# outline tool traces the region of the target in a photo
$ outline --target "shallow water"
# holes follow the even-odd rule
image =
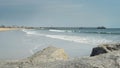
[[[41,30],[29,30],[23,29],[25,30],[18,30],[10,31],[0,32],[0,59],[19,59],[24,58],[30,56],[36,52],[43,49],[44,48],[48,46],[54,46],[59,47],[64,49],[67,54],[71,57],[76,57],[89,56],[91,52],[92,48],[100,44],[107,43],[115,43],[120,41],[120,35],[118,34],[108,34],[92,33],[88,32],[86,33],[84,32],[80,33],[80,30],[75,32],[72,30]],[[92,30],[87,30],[90,31]],[[116,31],[117,33],[117,30]]]

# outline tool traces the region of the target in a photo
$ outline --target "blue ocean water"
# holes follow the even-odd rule
[[[116,28],[102,29],[94,29],[90,28],[92,29],[41,29],[28,29],[16,30],[10,31],[0,32],[0,59],[19,59],[24,58],[30,56],[36,52],[43,49],[44,48],[48,46],[55,46],[61,48],[63,48],[67,54],[71,57],[76,57],[89,56],[93,47],[95,47],[101,44],[112,43],[119,43],[120,41],[120,29]]]

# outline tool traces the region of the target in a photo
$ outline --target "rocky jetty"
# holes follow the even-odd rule
[[[66,53],[65,53],[63,49],[54,47],[52,46],[46,48],[41,51],[40,51],[36,53],[32,56],[27,58],[27,59],[12,61],[0,61],[0,68],[120,68],[120,44],[106,44],[99,46],[95,48],[93,48],[92,54],[95,56],[90,57],[76,58],[72,59],[68,59],[68,57]]]

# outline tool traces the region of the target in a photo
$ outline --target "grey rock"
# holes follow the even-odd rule
[[[120,68],[120,51],[113,51],[115,52],[110,52],[105,54],[97,55],[99,56],[89,57],[79,58],[68,61],[61,65],[59,66],[63,66],[60,68]]]
[[[106,53],[118,50],[120,50],[120,44],[118,43],[116,44],[106,44],[100,45],[97,47],[93,48],[92,52],[90,56],[96,56],[97,55]]]
[[[64,49],[53,47],[55,46],[50,46],[46,48],[41,51],[40,51],[36,53],[32,56],[27,59],[31,61],[30,62],[34,63],[33,64],[37,63],[46,62],[52,62],[58,60],[67,60],[68,59],[68,55],[64,52]]]
[[[107,53],[107,51],[102,47],[95,47],[95,49],[94,47],[90,56],[93,56],[105,53]]]

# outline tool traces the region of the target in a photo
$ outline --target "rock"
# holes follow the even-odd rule
[[[103,44],[100,49],[100,45],[98,49],[102,51],[98,51],[101,53],[104,52],[104,49],[106,53],[107,52],[106,54],[103,54],[91,57],[76,58],[72,59],[68,59],[68,56],[65,54],[63,49],[58,48],[51,46],[44,49],[43,50],[36,53],[32,56],[27,59],[23,60],[15,61],[8,61],[10,62],[6,61],[7,62],[3,61],[0,61],[0,68],[120,68],[120,55],[119,44],[113,44],[107,45],[109,44],[103,46]],[[104,47],[108,49],[101,48]],[[67,61],[64,61],[65,60]]]
[[[102,54],[97,56],[91,57],[87,57],[75,59],[68,61],[60,65],[61,66],[63,66],[61,68],[120,68],[120,51],[113,51],[115,52],[111,52],[104,54]],[[57,64],[56,66],[58,66]],[[57,67],[59,68],[61,67]]]
[[[107,51],[102,47],[95,47],[95,49],[94,47],[90,56],[93,56],[105,53],[107,53]]]
[[[70,59],[66,61],[61,61],[55,62],[57,61],[53,62],[52,62],[40,65],[41,67],[42,68],[120,68],[120,51],[113,51],[115,52],[110,52],[105,54],[97,55],[99,56],[90,57],[78,58]]]
[[[80,58],[70,59],[66,61],[57,61],[46,63],[42,63],[35,65],[30,64],[30,65],[25,64],[23,65],[20,62],[19,65],[22,65],[22,66],[21,67],[17,65],[18,63],[14,64],[13,63],[11,64],[4,65],[0,65],[0,68],[18,68],[16,67],[21,68],[120,68],[120,51],[114,51],[112,52],[108,52],[110,53],[103,54],[96,56],[92,57],[88,57]]]
[[[120,44],[119,43],[117,44],[104,44],[97,47],[93,48],[92,52],[90,56],[93,56],[101,54],[110,52],[118,50],[120,50]]]
[[[46,48],[41,51],[40,51],[36,53],[32,56],[28,58],[30,61],[31,62],[34,64],[34,63],[47,62],[52,62],[56,60],[67,60],[68,58],[67,54],[64,52],[64,49],[58,48],[51,46],[50,46]]]

